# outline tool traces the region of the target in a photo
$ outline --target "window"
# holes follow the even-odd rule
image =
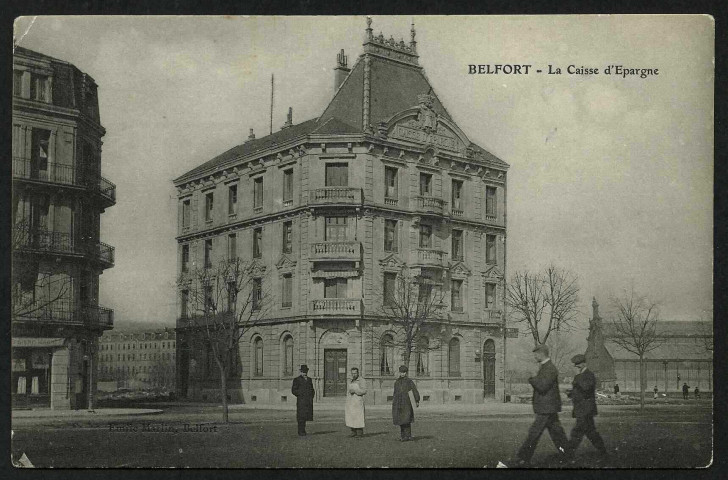
[[[237,259],[237,234],[228,234],[228,260],[233,261]]]
[[[186,228],[190,226],[190,200],[188,199],[183,201],[182,206],[182,224],[183,228]]]
[[[292,307],[292,274],[284,274],[282,278],[282,307]]]
[[[495,308],[496,304],[496,284],[492,283],[485,283],[485,294],[486,308],[490,309]]]
[[[234,280],[227,283],[227,312],[233,312],[235,309],[237,298],[237,284]]]
[[[398,252],[397,226],[397,220],[385,220],[384,243],[384,252]]]
[[[213,313],[215,309],[213,295],[213,288],[210,284],[203,287],[204,301],[204,310],[205,314]]]
[[[396,199],[398,196],[398,186],[397,177],[398,169],[391,167],[385,167],[385,198],[391,198]]]
[[[262,209],[263,205],[263,176],[257,177],[254,181],[254,209]]]
[[[288,169],[283,172],[284,176],[283,181],[283,199],[284,205],[291,204],[293,197],[293,169]]]
[[[292,376],[294,372],[294,361],[293,357],[294,349],[294,344],[292,336],[287,336],[284,341],[283,348],[283,362],[284,370],[283,374],[286,376]]]
[[[186,245],[182,245],[182,256],[181,263],[182,263],[181,267],[182,273],[187,273],[189,270],[189,244],[184,244]]]
[[[206,204],[205,209],[205,220],[210,223],[213,219],[214,199],[214,192],[210,192],[205,195],[205,200]]]
[[[228,214],[233,215],[237,213],[237,185],[230,185],[228,189]]]
[[[326,164],[325,171],[326,178],[325,179],[325,187],[342,187],[348,186],[348,164],[337,164]]]
[[[31,177],[38,179],[47,179],[48,171],[48,164],[50,156],[50,131],[41,129],[34,129],[32,131],[31,140],[32,144],[31,159]]]
[[[31,99],[43,102],[50,102],[49,93],[49,80],[48,76],[44,75],[36,74],[31,74]]]
[[[213,243],[212,239],[205,240],[204,253],[204,268],[212,268],[212,255]]]
[[[449,376],[460,376],[460,343],[457,338],[453,338],[449,343],[448,347],[449,372]]]
[[[261,258],[262,254],[262,228],[260,227],[254,229],[253,234],[253,258]]]
[[[432,244],[432,225],[420,224],[419,248],[431,248]]]
[[[258,310],[261,308],[262,296],[262,278],[253,278],[253,285],[252,310]]]
[[[486,234],[486,264],[496,264],[496,235]]]
[[[461,197],[462,196],[463,182],[459,180],[452,180],[452,209],[462,212]]]
[[[391,334],[385,334],[382,338],[380,346],[380,375],[393,375],[394,359],[394,340]]]
[[[23,71],[18,70],[14,70],[13,75],[13,96],[22,96],[22,85]]]
[[[397,274],[388,272],[384,274],[383,291],[383,302],[385,306],[395,306],[396,302],[396,282]]]
[[[451,307],[452,311],[459,312],[463,312],[462,289],[463,280],[452,280],[451,285]]]
[[[420,281],[418,288],[418,302],[421,307],[419,307],[429,309],[429,304],[431,300],[432,286],[429,279],[423,277]]]
[[[423,173],[420,173],[420,196],[431,196],[431,189],[432,175]]]
[[[463,261],[463,230],[452,230],[452,261]]]
[[[429,354],[429,340],[425,337],[420,337],[417,342],[417,344],[414,352],[415,356],[416,372],[417,376],[429,376]]]
[[[254,343],[255,358],[254,361],[254,368],[255,376],[263,376],[263,342],[261,338],[257,338]]]
[[[486,215],[491,216],[496,216],[497,212],[496,202],[497,198],[497,191],[496,187],[486,186]]]
[[[288,221],[283,223],[282,252],[288,254],[292,254],[292,221]]]
[[[347,289],[348,283],[346,278],[332,278],[324,280],[324,298],[347,298]]]
[[[347,241],[347,217],[325,217],[325,241]]]

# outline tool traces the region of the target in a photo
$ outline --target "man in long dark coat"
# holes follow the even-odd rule
[[[395,381],[392,406],[393,425],[399,425],[401,434],[400,441],[408,441],[412,440],[411,429],[411,425],[414,421],[414,406],[419,407],[420,396],[415,384],[407,375],[408,368],[403,365],[399,367],[399,378]],[[410,397],[410,391],[415,403],[413,407]]]
[[[306,421],[313,421],[313,401],[315,393],[311,379],[307,375],[309,368],[304,363],[300,368],[300,375],[293,380],[292,389],[292,394],[297,397],[297,410],[298,436],[306,436]]]
[[[547,345],[539,345],[533,351],[535,359],[539,364],[539,369],[537,375],[528,379],[534,391],[532,400],[534,412],[536,416],[535,421],[529,429],[527,437],[517,454],[519,466],[528,466],[543,430],[548,429],[551,438],[560,453],[565,456],[568,445],[568,440],[559,420],[558,414],[561,410],[561,400],[559,391],[558,370],[549,357],[549,351]]]
[[[595,396],[596,382],[595,375],[587,368],[585,355],[577,354],[570,360],[580,372],[573,378],[572,389],[568,394],[573,403],[572,415],[576,420],[576,425],[572,428],[569,446],[569,457],[577,449],[585,435],[597,449],[605,458],[607,453],[603,440],[597,431],[594,421],[594,416],[598,414]]]

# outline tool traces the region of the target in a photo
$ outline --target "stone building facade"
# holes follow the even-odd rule
[[[503,399],[504,318],[503,309],[506,242],[506,184],[508,165],[468,139],[441,103],[419,64],[413,25],[409,43],[374,35],[369,23],[361,56],[350,69],[343,51],[338,55],[335,71],[335,94],[321,116],[294,125],[290,108],[286,125],[270,135],[256,139],[252,131],[247,141],[175,179],[179,197],[179,273],[184,276],[191,266],[237,257],[254,262],[264,288],[272,294],[272,307],[264,320],[246,330],[228,389],[232,401],[269,403],[296,402],[289,389],[301,363],[309,365],[318,401],[338,401],[344,394],[349,368],[356,366],[369,383],[368,402],[383,403],[390,401],[397,368],[402,362],[401,352],[388,342],[397,330],[380,315],[384,292],[403,267],[445,294],[445,318],[428,326],[427,341],[442,347],[413,354],[409,369],[426,403],[480,402]],[[218,374],[206,355],[204,342],[191,333],[187,286],[180,289],[180,316],[177,327],[178,394],[212,401],[217,396]]]
[[[660,338],[658,347],[645,354],[645,382],[647,392],[652,392],[656,385],[659,393],[676,394],[682,392],[682,385],[686,382],[692,392],[696,386],[703,392],[713,392],[713,339],[712,326],[709,322],[689,321],[658,321],[656,331]],[[619,386],[621,392],[639,392],[639,358],[613,341],[614,329],[610,322],[604,320],[599,316],[598,303],[593,299],[593,314],[590,323],[586,355],[589,368],[595,372],[601,388],[611,391],[616,382]]]
[[[12,221],[13,276],[12,281],[12,400],[14,406],[44,406],[56,409],[83,408],[91,406],[96,384],[95,374],[98,337],[113,326],[113,311],[98,304],[99,274],[114,265],[114,248],[102,242],[100,236],[100,214],[116,203],[116,186],[101,176],[101,147],[105,131],[100,122],[97,87],[93,79],[70,64],[20,47],[15,47],[13,68],[12,163],[13,186]]]
[[[121,388],[136,389],[148,389],[153,388],[175,390],[176,340],[176,330],[167,328],[146,331],[107,331],[101,337],[99,342],[98,367],[98,375],[99,383],[103,382],[107,389],[113,391]]]

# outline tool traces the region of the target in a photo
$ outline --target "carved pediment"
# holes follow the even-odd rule
[[[398,255],[394,253],[390,253],[390,254],[383,258],[379,262],[382,268],[386,270],[400,270],[405,264]]]
[[[467,266],[464,262],[460,261],[450,267],[450,275],[456,277],[466,277],[471,275],[472,271]]]
[[[259,261],[258,260],[254,260],[250,267],[249,271],[252,276],[262,276],[265,274],[267,267]]]
[[[289,270],[293,269],[296,265],[298,261],[291,259],[287,254],[282,254],[280,258],[276,263],[276,267],[280,270]]]
[[[494,265],[489,265],[483,273],[482,276],[488,279],[499,280],[503,278],[503,272],[498,266]]]
[[[426,101],[421,101],[419,106],[404,111],[392,118],[389,123],[388,137],[422,145],[431,146],[447,151],[460,153],[464,155],[466,151],[466,147],[470,142],[455,124],[435,112]]]

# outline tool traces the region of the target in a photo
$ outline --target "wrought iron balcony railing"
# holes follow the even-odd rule
[[[112,204],[116,202],[116,186],[102,176],[82,171],[74,166],[29,159],[21,157],[13,157],[13,167],[12,172],[14,178],[33,180],[88,188],[99,194]]]
[[[45,304],[41,302],[14,304],[13,313],[14,320],[21,321],[29,321],[42,323],[83,326],[94,328],[109,329],[113,327],[113,321],[114,313],[112,309],[96,305],[80,304],[75,302],[63,300],[57,300]]]
[[[349,241],[343,242],[319,242],[311,244],[311,260],[328,260],[359,261],[361,258],[361,242]]]
[[[31,228],[23,226],[16,226],[13,230],[13,248],[19,250],[31,250],[57,254],[78,255],[88,256],[110,267],[114,265],[115,259],[115,248],[104,243],[92,244],[84,244],[75,241],[72,235],[66,232],[56,232],[45,229],[37,228]]]
[[[360,315],[362,311],[361,303],[361,299],[355,298],[330,298],[326,299],[311,300],[311,310],[313,314],[352,315]]]
[[[363,196],[361,188],[349,187],[325,187],[323,188],[318,188],[310,191],[309,204],[316,205],[338,204],[361,205],[363,201]]]

